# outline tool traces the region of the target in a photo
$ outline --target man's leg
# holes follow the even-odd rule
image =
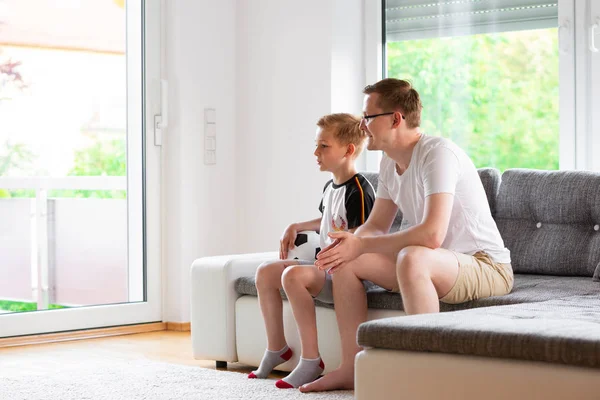
[[[300,391],[305,392],[344,389],[354,389],[354,356],[362,349],[357,345],[356,336],[358,326],[367,320],[367,303],[365,290],[361,280],[369,280],[384,288],[391,289],[397,287],[395,257],[396,256],[370,253],[362,255],[333,274],[333,291],[335,308],[342,348],[342,358],[340,366],[335,370],[314,382],[301,386]]]
[[[404,309],[407,314],[435,313],[439,311],[439,299],[445,296],[453,287],[458,277],[459,265],[455,254],[448,250],[439,248],[434,250],[426,247],[416,246],[410,246],[403,249],[398,255],[396,269],[400,291],[402,296]]]

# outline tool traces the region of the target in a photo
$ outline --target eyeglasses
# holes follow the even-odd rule
[[[371,119],[378,117],[378,116],[391,115],[395,114],[395,112],[386,112],[388,113],[384,113],[369,115],[364,115],[362,116],[362,120],[368,121]],[[401,114],[403,120],[404,118],[405,120],[405,116]]]

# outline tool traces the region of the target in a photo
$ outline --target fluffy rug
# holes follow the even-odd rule
[[[273,379],[267,380],[247,379],[246,375],[241,373],[220,371],[191,366],[171,364],[144,359],[129,359],[117,357],[91,357],[85,363],[81,362],[81,354],[71,356],[63,354],[58,358],[46,359],[22,357],[12,357],[4,358],[0,353],[0,400],[45,400],[49,399],[72,400],[155,400],[172,400],[279,399],[325,399],[332,400],[353,398],[352,391],[341,391],[305,394],[293,389],[284,390],[275,388]]]

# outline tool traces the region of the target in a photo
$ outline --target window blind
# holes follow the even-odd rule
[[[451,36],[456,36],[533,29],[549,28],[558,26],[558,0],[448,0],[444,1],[428,0],[384,0],[384,10],[386,41],[399,41]]]

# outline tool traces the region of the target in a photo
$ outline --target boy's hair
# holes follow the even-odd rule
[[[356,149],[355,151],[354,158],[359,156],[363,148],[366,135],[360,128],[361,119],[353,115],[345,113],[336,113],[321,117],[317,123],[317,126],[323,130],[331,130],[335,138],[343,145],[354,144]]]
[[[368,94],[375,93],[379,94],[378,106],[386,112],[391,111],[398,111],[402,112],[406,120],[408,129],[412,129],[420,126],[422,106],[418,92],[414,89],[409,81],[390,78],[386,78],[372,85],[368,85],[364,88],[363,93]]]

